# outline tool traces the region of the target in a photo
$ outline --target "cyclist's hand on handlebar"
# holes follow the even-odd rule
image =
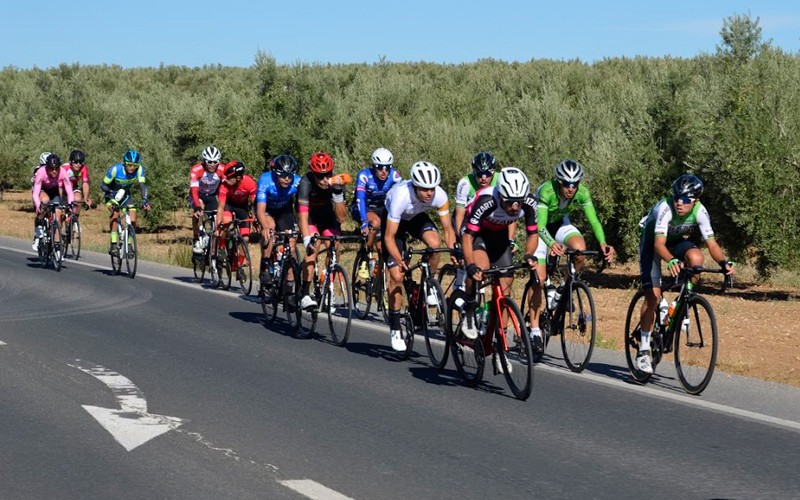
[[[670,272],[671,276],[675,277],[679,275],[680,272],[683,267],[683,262],[676,258],[672,258],[667,264],[668,271]]]
[[[197,219],[198,219],[201,217],[202,213],[202,207],[198,206],[196,206],[193,211],[193,217]]]
[[[361,223],[360,230],[363,236],[368,236],[369,233],[371,229],[371,225],[368,221]]]
[[[735,274],[735,263],[730,261],[726,261],[724,260],[719,262],[720,267],[725,271],[725,275],[727,276],[731,276]]]
[[[551,255],[564,256],[566,251],[566,246],[560,243],[556,242],[554,242],[550,249],[550,251]]]
[[[464,256],[463,250],[459,248],[454,248],[451,253],[451,262],[456,266],[460,266]]]
[[[537,269],[538,261],[536,257],[534,255],[530,254],[526,254],[523,259],[529,265],[530,269],[530,270],[535,272]]]
[[[481,282],[483,278],[482,273],[479,267],[476,264],[472,263],[468,264],[466,268],[467,274],[473,281],[477,282]]]
[[[142,208],[147,212],[149,212],[150,211],[152,207],[147,200],[143,200],[142,204]]]
[[[610,245],[605,245],[607,246],[601,247],[601,250],[604,256],[605,260],[609,263],[610,263],[614,260],[615,251],[614,247]]]

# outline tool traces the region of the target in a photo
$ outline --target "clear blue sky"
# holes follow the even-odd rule
[[[528,61],[532,59],[580,59],[589,63],[608,57],[644,55],[686,57],[715,52],[724,18],[738,13],[759,17],[763,36],[790,53],[800,52],[800,2],[787,0],[568,0],[564,1],[516,0],[396,0],[392,1],[244,0],[192,1],[2,0],[0,15],[4,26],[0,48],[0,67],[45,68],[65,63],[114,64],[129,67],[171,65],[202,66],[208,64],[251,67],[258,49],[273,55],[279,63],[373,63],[383,57],[390,62],[423,61],[442,63],[472,62],[487,57],[508,61]]]

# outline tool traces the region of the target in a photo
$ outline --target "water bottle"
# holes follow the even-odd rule
[[[457,309],[458,310],[463,312],[463,307],[465,303],[465,300],[461,297],[460,296],[455,299],[454,304]]]
[[[669,307],[667,301],[662,297],[660,301],[658,306],[659,316],[659,323],[663,325],[667,325],[669,315],[668,312]]]
[[[546,285],[547,308],[550,310],[554,310],[557,304],[557,300],[556,296],[557,292],[556,287],[551,284]]]
[[[466,272],[462,267],[458,267],[456,270],[455,287],[456,289],[465,290],[465,286]]]
[[[373,258],[370,258],[368,263],[368,267],[370,276],[375,276],[376,271],[375,270],[377,263],[377,259]]]
[[[482,329],[486,329],[485,328],[488,322],[488,304],[484,303],[476,309],[476,316]]]
[[[208,247],[209,243],[209,237],[207,234],[203,234],[201,237],[201,244],[204,249]]]
[[[674,314],[676,306],[676,301],[672,301],[669,305],[667,316],[668,316],[668,320],[672,318]]]

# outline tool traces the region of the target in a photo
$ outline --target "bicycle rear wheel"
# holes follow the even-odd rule
[[[521,313],[515,302],[510,297],[505,297],[500,301],[499,318],[508,317],[505,327],[505,336],[500,330],[500,322],[496,321],[495,342],[495,352],[499,357],[504,376],[511,390],[517,399],[527,400],[532,392],[533,380],[533,364],[530,338]]]
[[[138,251],[135,227],[131,224],[127,229],[128,234],[127,239],[127,245],[123,245],[125,256],[126,267],[129,277],[133,279],[135,276],[137,270],[138,258]]]
[[[217,259],[218,278],[219,286],[224,290],[229,290],[232,280],[231,259],[235,258],[235,252],[233,251],[229,252],[226,247],[226,242],[222,241]]]
[[[682,315],[674,320],[679,322],[676,330],[674,348],[675,349],[674,360],[679,379],[686,392],[694,395],[699,394],[708,386],[713,374],[718,351],[718,335],[715,314],[711,305],[703,296],[693,295],[689,298]]]
[[[367,278],[360,277],[358,272],[362,270],[362,264],[367,266],[369,272],[369,254],[364,250],[360,250],[353,264],[351,279],[352,287],[352,297],[354,312],[357,318],[364,320],[368,318],[372,303],[374,293],[373,286],[375,278],[371,272]]]
[[[236,243],[238,260],[236,268],[236,275],[242,291],[244,295],[249,296],[252,290],[252,285],[253,281],[251,260],[247,242],[242,238],[238,238]]]
[[[343,267],[337,264],[331,268],[327,281],[327,289],[323,291],[322,307],[327,310],[327,316],[331,342],[338,346],[345,345],[349,336],[353,311],[352,289]]]
[[[636,358],[638,354],[640,343],[641,326],[640,321],[640,313],[644,300],[645,290],[640,290],[632,297],[627,313],[625,325],[625,347],[626,361],[631,375],[636,382],[640,383],[644,383],[653,375],[638,370],[636,363]],[[657,360],[653,359],[653,369],[655,370]]]
[[[483,344],[483,336],[473,340],[465,337],[461,331],[462,322],[465,321],[465,311],[456,305],[456,301],[459,297],[466,302],[466,293],[461,290],[455,290],[448,299],[449,323],[451,342],[450,347],[456,369],[466,385],[471,387],[477,386],[481,381],[484,369],[485,359]]]
[[[80,223],[77,218],[77,217],[73,216],[68,220],[69,228],[69,235],[67,239],[69,247],[69,255],[72,259],[77,260],[79,259],[81,251],[82,239],[82,231]]]
[[[590,289],[585,283],[573,280],[571,293],[566,302],[566,309],[563,313],[561,327],[561,344],[565,362],[572,371],[578,373],[584,370],[590,361],[594,346],[596,334],[596,314],[594,301]]]
[[[64,239],[60,224],[58,220],[53,220],[50,227],[50,239],[52,246],[52,252],[51,257],[53,262],[53,266],[56,271],[60,271],[64,257],[63,248],[63,243]]]
[[[408,359],[412,355],[414,340],[414,332],[416,328],[413,322],[411,315],[407,309],[400,320],[400,330],[406,346],[405,350],[401,352],[395,352],[399,360],[403,361]]]
[[[423,296],[419,300],[425,300],[426,315],[423,319],[423,326],[425,334],[425,341],[428,354],[433,366],[438,369],[443,369],[447,362],[450,348],[450,337],[447,323],[448,319],[447,304],[444,293],[438,281],[434,278],[427,278],[423,292]],[[431,305],[426,302],[431,293],[437,298],[437,304]]]
[[[387,267],[381,258],[378,264],[381,268],[373,281],[373,285],[376,289],[376,301],[378,308],[382,311],[383,319],[386,324],[389,324],[389,315],[388,294],[387,292],[389,276]]]

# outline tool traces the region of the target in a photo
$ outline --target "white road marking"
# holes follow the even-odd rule
[[[323,485],[312,480],[304,479],[302,480],[287,480],[279,481],[279,483],[309,498],[316,500],[352,500],[351,498],[341,494]]]
[[[162,434],[178,428],[185,421],[178,418],[147,413],[147,403],[141,390],[131,381],[125,377],[100,365],[77,360],[75,364],[68,365],[82,371],[98,379],[111,389],[119,404],[120,410],[85,405],[81,406],[100,423],[112,436],[119,443],[129,451]]]
[[[7,344],[5,342],[1,341],[0,342],[0,346],[6,346]]]

